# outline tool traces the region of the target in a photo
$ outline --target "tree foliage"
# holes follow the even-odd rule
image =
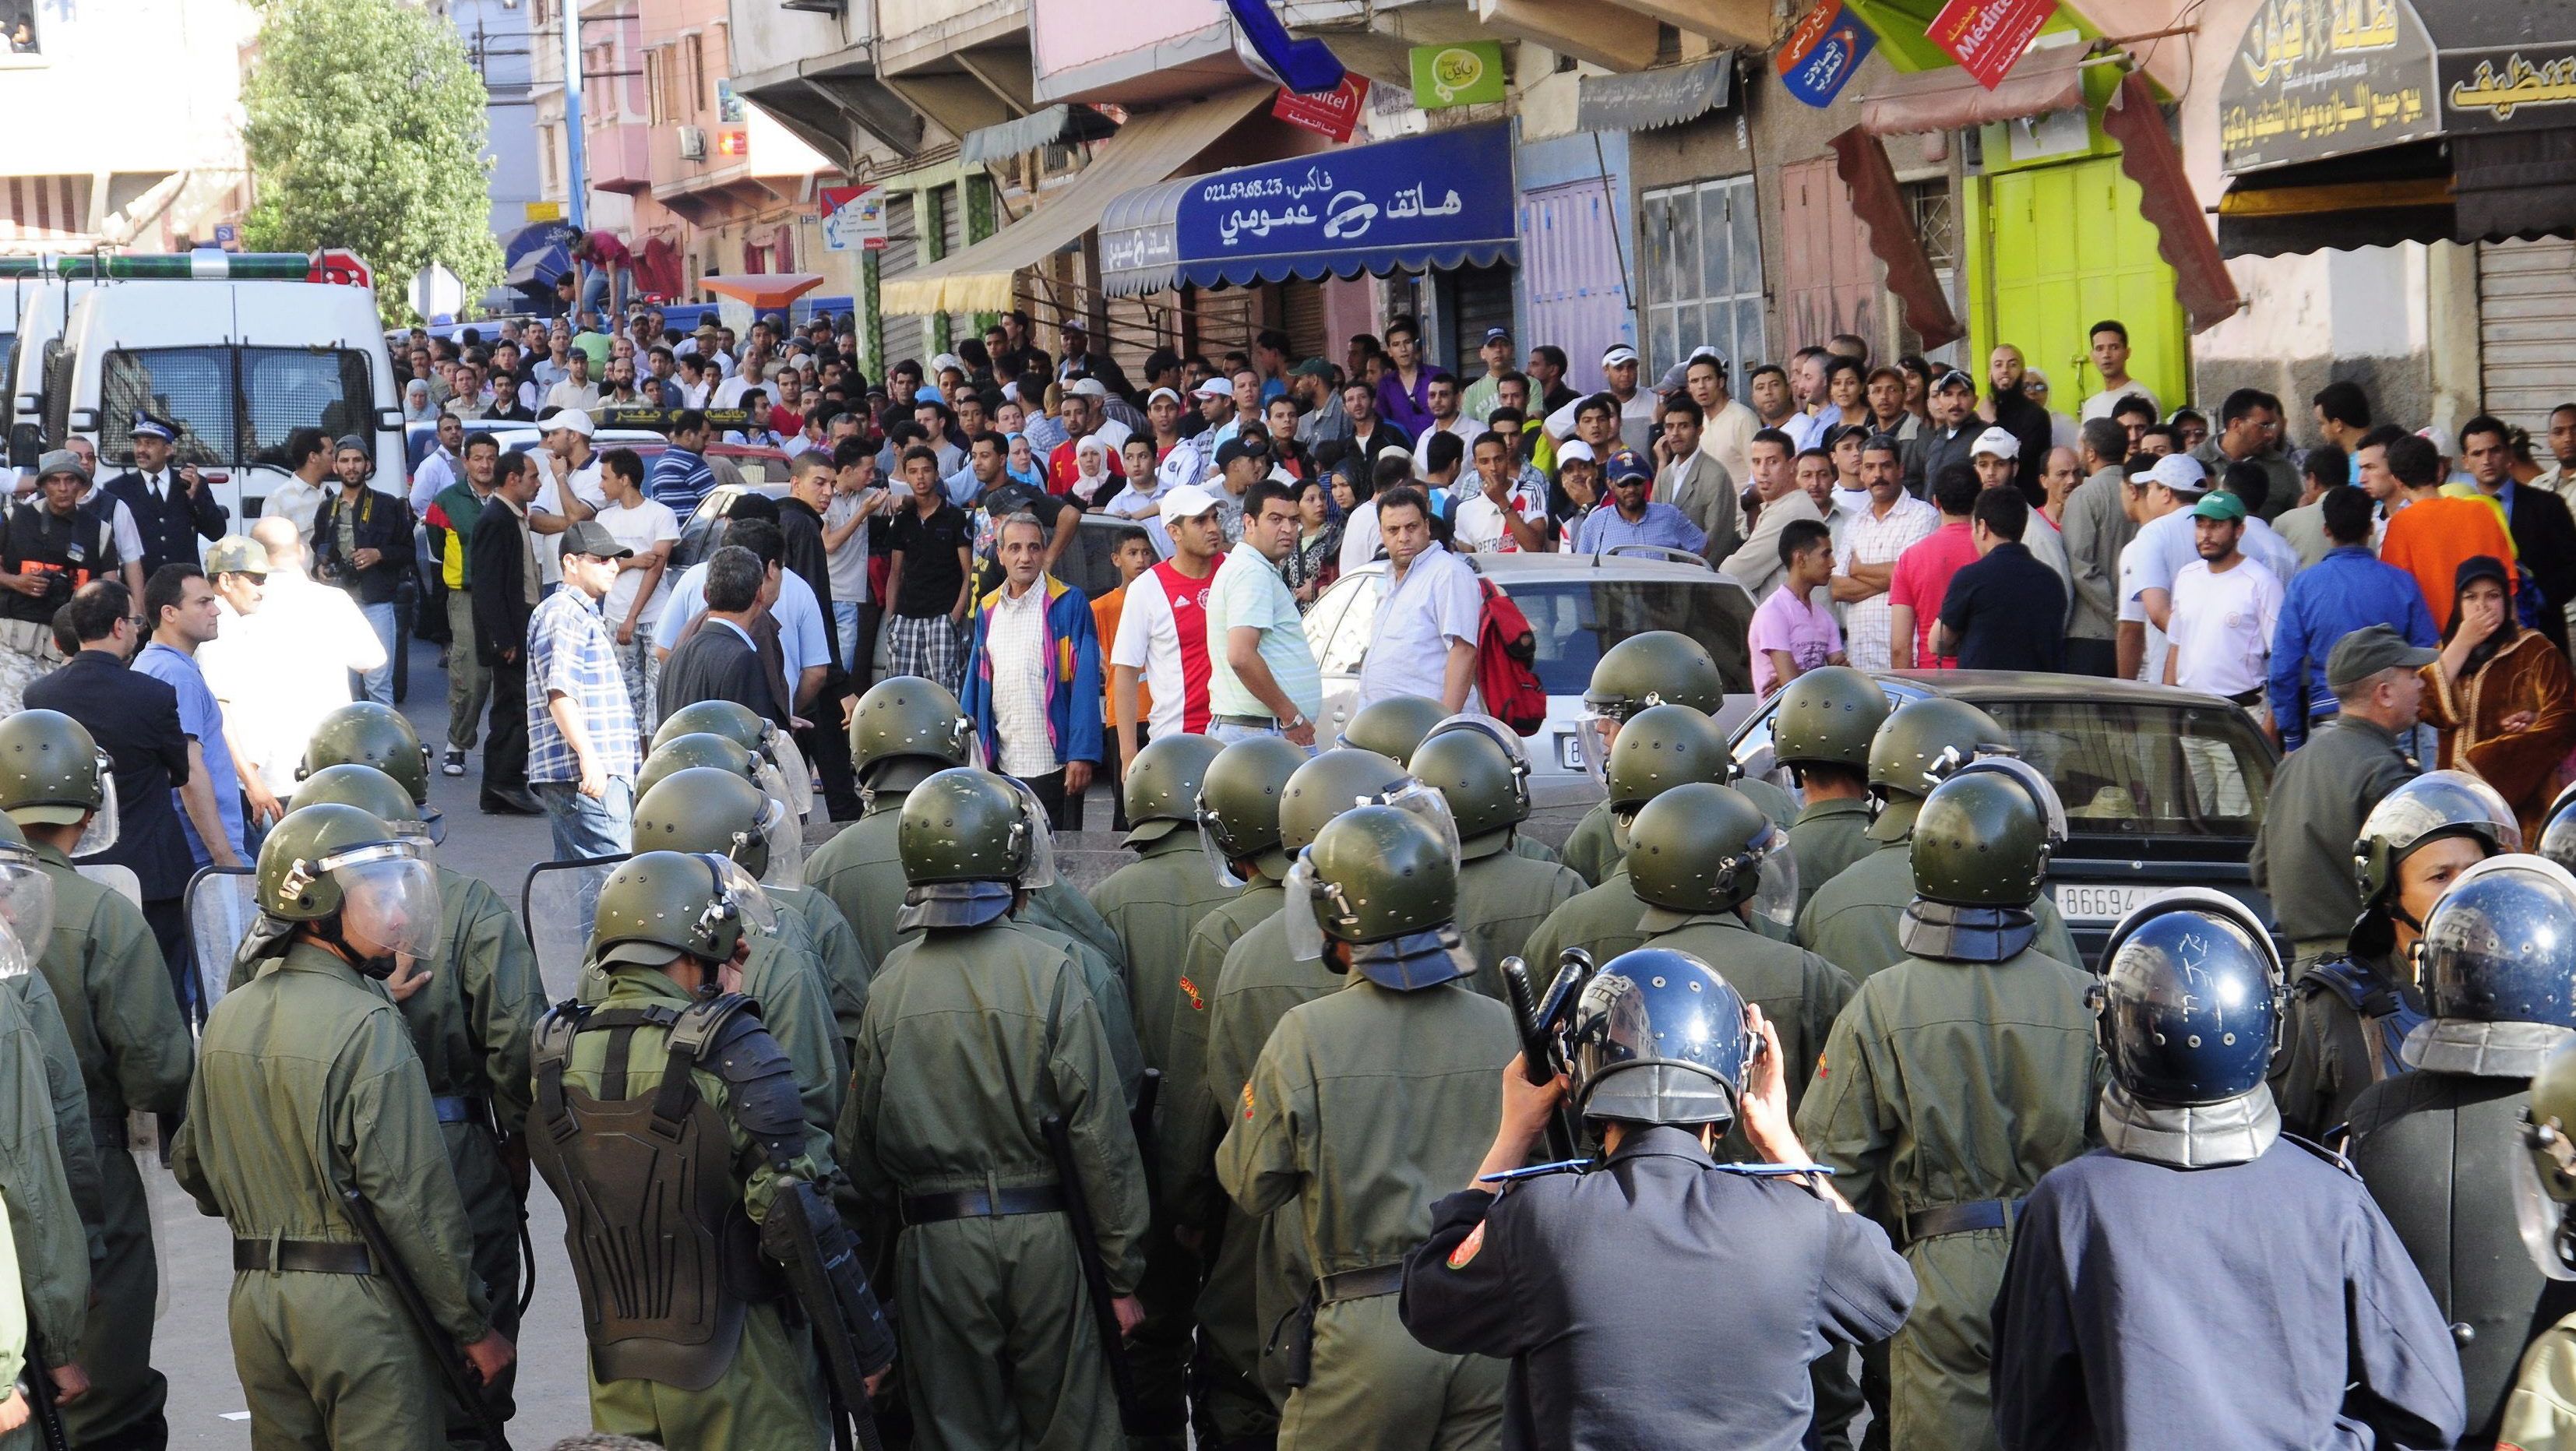
[[[489,229],[486,90],[453,27],[426,8],[398,0],[257,0],[262,20],[257,57],[244,87],[245,141],[257,199],[245,222],[245,244],[256,250],[309,251],[332,246],[350,248],[376,271],[379,311],[390,325],[413,320],[406,296],[410,279],[432,261],[445,264],[472,297],[502,280],[502,254]]]

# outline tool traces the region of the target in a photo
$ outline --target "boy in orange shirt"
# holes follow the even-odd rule
[[[1109,652],[1117,635],[1128,586],[1157,563],[1157,554],[1150,535],[1143,528],[1131,526],[1118,532],[1112,558],[1120,573],[1120,586],[1102,595],[1090,603],[1100,640],[1104,689],[1103,717],[1110,739],[1114,744],[1116,727],[1114,694],[1109,687]],[[1113,830],[1123,833],[1130,828],[1124,812],[1123,764],[1114,748],[1107,753],[1112,774]],[[1150,691],[1140,678],[1137,689],[1138,735],[1140,750],[1145,737],[1144,720],[1151,717]]]

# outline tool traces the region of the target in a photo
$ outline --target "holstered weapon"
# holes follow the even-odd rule
[[[448,1388],[473,1416],[479,1436],[490,1451],[512,1451],[501,1422],[486,1399],[479,1379],[471,1370],[460,1349],[436,1321],[419,1286],[406,1265],[396,1253],[373,1208],[356,1188],[342,1190],[343,1205],[382,1273],[395,1290],[409,1319],[427,1344]]]
[[[30,1334],[25,1349],[23,1382],[30,1402],[32,1417],[45,1451],[70,1451],[67,1434],[61,1420],[55,1389],[50,1376],[51,1368],[45,1360],[34,1336]]]
[[[762,1251],[783,1267],[789,1288],[811,1325],[835,1403],[836,1439],[844,1416],[855,1429],[857,1442],[868,1451],[877,1451],[881,1444],[870,1407],[866,1378],[893,1362],[896,1344],[860,1263],[858,1242],[828,1201],[810,1182],[782,1177],[761,1228]]]
[[[1133,1371],[1113,1303],[1106,1266],[1100,1255],[1095,1226],[1067,1125],[1059,1115],[1047,1115],[1040,1126],[1057,1168],[1067,1214],[1091,1309],[1118,1404],[1122,1429],[1132,1436],[1146,1434]]]

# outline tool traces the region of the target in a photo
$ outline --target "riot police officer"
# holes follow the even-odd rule
[[[2491,1444],[2527,1339],[2576,1307],[2576,1286],[2542,1276],[2522,1251],[2514,1206],[2504,1193],[2465,1194],[2458,1185],[2508,1185],[2528,1084],[2550,1049],[2576,1038],[2576,876],[2536,855],[2503,855],[2478,863],[2460,874],[2426,917],[2417,951],[2431,1019],[2410,1031],[2400,1052],[2413,1072],[2368,1085],[2352,1104],[2349,1157],[2419,1269],[2455,1340],[2467,1405],[2467,1446]]]
[[[1658,705],[1678,704],[1712,716],[1724,706],[1725,682],[1712,657],[1697,641],[1675,631],[1646,631],[1621,641],[1599,655],[1584,694],[1580,747],[1582,759],[1596,781],[1605,783],[1610,751],[1623,724],[1638,712]],[[1613,835],[1611,807],[1605,800],[1582,816],[1560,850],[1560,859],[1595,887],[1607,879],[1623,854]]]
[[[350,764],[370,766],[396,780],[419,809],[410,815],[425,822],[437,821],[438,813],[429,806],[429,754],[406,717],[389,707],[370,701],[359,701],[333,709],[317,722],[296,772],[299,782],[333,765]]]
[[[1615,957],[1585,984],[1571,1027],[1572,1075],[1532,1086],[1518,1059],[1502,1076],[1502,1124],[1474,1180],[1432,1206],[1432,1235],[1407,1257],[1401,1313],[1407,1330],[1430,1349],[1514,1359],[1506,1425],[1510,1445],[1793,1447],[1808,1422],[1807,1363],[1817,1349],[1881,1339],[1899,1328],[1916,1293],[1912,1272],[1875,1223],[1854,1213],[1823,1176],[1748,1174],[1711,1156],[1720,1138],[1741,1139],[1756,1162],[1793,1167],[1809,1162],[1791,1124],[1789,1077],[1803,1066],[1764,1015],[1696,955],[1652,946]],[[1520,1168],[1568,1094],[1604,1155],[1575,1174],[1490,1181]],[[1723,1316],[1699,1312],[1713,1303],[1736,1308]],[[1726,788],[1690,785],[1669,796]]]
[[[1521,953],[1534,929],[1556,908],[1588,888],[1579,874],[1551,860],[1536,860],[1515,850],[1531,810],[1528,764],[1517,736],[1491,718],[1465,714],[1438,723],[1407,760],[1411,776],[1444,793],[1462,841],[1457,922],[1478,969],[1473,986],[1489,996],[1508,1001],[1500,964],[1505,957]]]
[[[2500,852],[2521,849],[2516,817],[2491,786],[2464,771],[2439,770],[2411,779],[2390,792],[2368,815],[2352,852],[2364,910],[2351,929],[2348,950],[2316,959],[2293,985],[2284,1028],[2285,1043],[2270,1084],[2287,1131],[2317,1139],[2345,1124],[2353,1102],[2370,1083],[2408,1071],[2400,1050],[2407,1034],[2425,1019],[2412,956],[2424,920],[2443,891],[2471,864]]]
[[[63,1223],[82,1226],[93,1237],[104,1219],[99,1148],[94,1143],[81,1059],[70,1036],[66,1016],[44,972],[31,970],[0,977],[0,994],[14,998],[38,1049],[35,1061],[43,1076],[62,1173],[78,1212]],[[54,884],[36,849],[8,816],[0,813],[0,921],[23,947],[30,970],[52,947],[56,912]],[[30,1263],[30,1249],[21,1243],[21,1276],[32,1278],[42,1272],[41,1265]],[[53,1353],[68,1363],[74,1346],[65,1342]],[[86,1292],[86,1265],[81,1280]]]
[[[27,942],[43,947],[51,931],[52,885],[15,829],[0,816],[0,1202],[24,1303],[26,1340],[56,1396],[82,1392],[88,1381],[77,1361],[91,1278],[89,1244],[84,1223],[96,1216],[97,1171],[77,1062],[64,1052],[68,1083],[59,1083],[52,1040],[66,1037],[61,1017]],[[63,1151],[74,1143],[83,1153],[91,1213],[83,1214]]]
[[[446,1389],[430,1367],[454,1345],[488,1384],[514,1361],[513,1344],[491,1322],[495,1292],[472,1271],[473,1233],[451,1172],[429,1081],[399,1009],[382,989],[403,959],[434,960],[441,923],[438,879],[419,842],[359,808],[328,801],[292,809],[264,839],[257,871],[258,921],[239,951],[253,974],[214,1006],[204,1030],[203,1056],[170,1157],[176,1181],[232,1230],[234,1362],[261,1446],[444,1447]],[[403,1308],[412,1297],[369,1280],[407,1281],[432,1323],[413,1323]]]
[[[804,1121],[793,1068],[747,996],[723,990],[773,909],[747,873],[722,856],[648,850],[618,865],[600,888],[588,953],[610,980],[596,1004],[565,1003],[546,1015],[537,1034],[535,1164],[564,1206],[566,1243],[584,1306],[594,1427],[666,1444],[811,1450],[823,1440],[826,1418],[854,1412],[893,1356],[892,1338],[856,1266],[856,1247],[828,1197],[838,1178],[826,1141]],[[824,1351],[825,1385],[817,1385],[806,1332],[783,1312],[788,1292]]]
[[[849,1068],[848,1051],[835,1019],[831,988],[802,917],[782,905],[782,893],[763,886],[762,895],[772,909],[767,925],[748,933],[740,977],[731,988],[758,1003],[763,1026],[790,1061],[808,1120],[819,1134],[831,1135],[839,1122]],[[731,862],[755,882],[769,873],[779,847],[802,835],[792,813],[753,784],[717,767],[692,767],[666,776],[635,805],[633,839],[639,849],[717,855]],[[611,986],[606,963],[593,959],[584,969],[583,1001],[598,1003]]]
[[[1866,833],[1875,850],[1825,883],[1818,884],[1798,922],[1797,939],[1860,981],[1906,956],[1899,927],[1916,892],[1908,844],[1921,803],[1935,783],[1981,753],[2010,753],[2004,729],[1982,710],[1959,700],[1935,696],[1911,701],[1893,710],[1872,737],[1868,761],[1869,786],[1876,813]],[[2037,950],[2061,962],[2082,966],[2082,956],[2055,905],[2043,894],[2028,905],[2039,929]]]
[[[159,1273],[144,1187],[126,1140],[129,1111],[174,1114],[184,1108],[194,1051],[155,938],[135,901],[74,869],[70,857],[104,849],[117,832],[110,764],[84,726],[60,712],[31,709],[0,719],[0,807],[25,835],[54,891],[53,931],[37,960],[78,1054],[98,1169],[98,1221],[87,1225],[99,1245],[78,1361],[90,1374],[90,1392],[62,1409],[65,1428],[74,1444],[133,1442],[156,1445],[166,1437],[166,1379],[149,1364]]]
[[[873,979],[897,942],[896,922],[906,888],[895,848],[899,813],[908,790],[937,771],[966,764],[973,727],[951,694],[935,682],[916,677],[894,676],[865,691],[853,709],[848,729],[854,764],[864,803],[861,820],[847,825],[815,850],[805,865],[805,880],[833,900],[858,936]]]
[[[2550,1050],[2531,1080],[2514,1187],[2523,1204],[2524,1243],[2534,1265],[2550,1280],[2576,1280],[2576,1224],[2570,1224],[2570,1204],[2576,1204],[2576,1127],[2576,1042]],[[2576,1443],[2576,1315],[2563,1317],[2535,1338],[2524,1355],[2498,1429],[2498,1445],[2530,1451]]]
[[[1923,799],[1907,849],[1917,893],[1906,909],[1900,935],[1911,956],[1864,980],[1834,1025],[1798,1117],[1801,1134],[1858,1210],[1880,1221],[1901,1245],[1926,1290],[1889,1348],[1889,1433],[1894,1447],[1992,1445],[1993,1418],[1985,1371],[1989,1308],[2009,1251],[2016,1204],[2045,1171],[2080,1154],[2089,1145],[2089,1108],[2102,1079],[2082,970],[2037,950],[2034,912],[2052,847],[2064,838],[2064,816],[2045,778],[2017,759],[1991,758],[1964,767]]]
[[[1629,847],[1627,821],[1664,790],[1690,782],[1722,785],[1736,773],[1725,739],[1707,715],[1686,705],[1659,705],[1640,710],[1621,725],[1610,748],[1606,776],[1615,855],[1602,882],[1556,907],[1528,936],[1524,954],[1544,971],[1552,971],[1565,949],[1581,949],[1598,962],[1636,948],[1647,935],[1640,922],[1645,908],[1623,863]]]
[[[2046,1173],[2018,1213],[2011,1262],[1993,1308],[1995,1423],[2006,1451],[2089,1445],[2216,1447],[2364,1445],[2449,1446],[2463,1425],[2459,1369],[2438,1311],[2389,1224],[2345,1165],[2314,1145],[2281,1133],[2264,1079],[2278,1039],[2283,972],[2263,924],[2232,897],[2180,888],[2137,908],[2113,930],[2093,1003],[2111,1082],[2100,1103],[2104,1147]]]
[[[638,797],[672,773],[693,767],[711,767],[727,770],[761,786],[766,794],[774,781],[784,785],[774,765],[729,738],[713,732],[692,732],[668,736],[647,752],[637,774]]]
[[[1361,805],[1333,816],[1300,855],[1279,918],[1291,933],[1291,952],[1353,975],[1349,986],[1291,1009],[1280,1019],[1244,1085],[1216,1163],[1221,1183],[1247,1216],[1295,1212],[1313,1276],[1292,1362],[1277,1444],[1281,1447],[1460,1446],[1490,1443],[1501,1425],[1504,1367],[1490,1359],[1433,1351],[1408,1335],[1397,1315],[1406,1253],[1430,1233],[1431,1215],[1419,1185],[1467,1183],[1498,1119],[1493,1076],[1512,1060],[1518,1041],[1509,1010],[1464,983],[1475,971],[1455,926],[1456,844],[1435,792],[1405,795],[1403,805]]]
[[[904,1385],[922,1449],[1118,1444],[1120,1421],[1107,1359],[1123,1352],[1097,1329],[1104,1290],[1122,1335],[1142,1317],[1133,1295],[1143,1270],[1148,1208],[1142,1161],[1120,1093],[1107,1030],[1079,969],[1065,951],[1002,921],[1053,870],[1043,809],[1009,779],[967,767],[937,773],[910,790],[898,821],[908,937],[885,961],[870,998],[840,1142],[850,1180],[865,1203],[906,1226],[895,1246],[898,1321],[905,1327]]]
[[[1431,732],[1450,715],[1438,701],[1415,695],[1397,695],[1380,698],[1354,713],[1336,740],[1335,746],[1366,750],[1405,764]]]
[[[1694,781],[1673,787],[1641,806],[1629,827],[1628,877],[1641,904],[1642,948],[1679,953],[1703,963],[1725,963],[1728,988],[1761,1010],[1786,1055],[1781,1067],[1791,1112],[1797,1109],[1836,1016],[1855,991],[1850,978],[1818,955],[1760,934],[1749,925],[1756,914],[1789,917],[1800,888],[1799,865],[1787,839],[1752,803],[1730,787]],[[1541,960],[1537,968],[1552,975],[1558,964]]]
[[[535,958],[514,916],[496,891],[479,879],[435,865],[441,923],[432,953],[399,966],[386,985],[427,1075],[432,1105],[473,1236],[473,1269],[490,1293],[492,1324],[504,1336],[518,1336],[522,1274],[519,1237],[526,1191],[526,1117],[531,1101],[530,1057],[535,1026],[546,1005]],[[352,762],[323,765],[301,781],[295,799],[299,807],[334,802],[366,811],[413,845],[425,862],[433,856],[425,824],[412,815],[419,808],[392,776],[373,767]],[[488,1386],[492,1410],[504,1423],[513,1415],[512,1374],[506,1373]],[[449,1404],[450,1439],[476,1441],[473,1408]],[[307,750],[307,764],[337,757],[324,733]],[[247,980],[249,964],[235,958],[227,991]]]
[[[1891,711],[1884,691],[1866,674],[1849,667],[1827,666],[1805,672],[1781,689],[1772,720],[1773,757],[1790,774],[1800,793],[1803,806],[1788,833],[1798,864],[1800,910],[1821,885],[1873,851],[1866,832],[1871,822],[1867,767],[1872,739]]]

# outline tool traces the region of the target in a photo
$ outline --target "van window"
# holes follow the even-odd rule
[[[372,372],[367,354],[349,349],[211,345],[110,351],[101,367],[100,453],[107,462],[131,463],[131,421],[139,409],[173,422],[179,430],[178,461],[205,466],[244,466],[263,452],[278,449],[296,427],[319,427],[327,437],[373,432]]]
[[[1745,641],[1751,613],[1743,592],[1718,582],[1599,579],[1528,581],[1505,578],[1506,592],[1531,622],[1538,650],[1533,666],[1550,696],[1580,695],[1587,688],[1592,670],[1604,650],[1636,634],[1656,630],[1677,631],[1701,643],[1709,651],[1729,692],[1749,692],[1749,663]]]

